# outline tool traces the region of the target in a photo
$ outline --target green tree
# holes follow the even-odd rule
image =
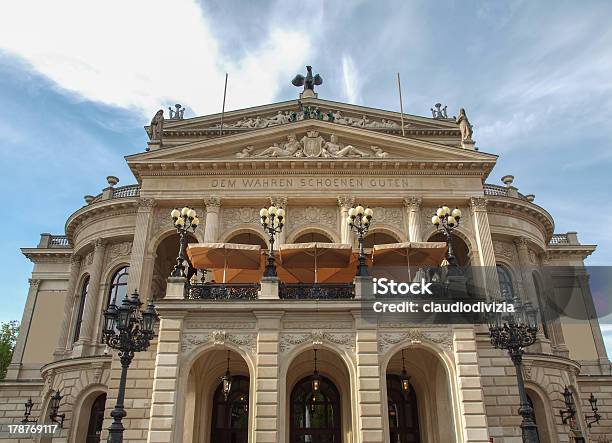
[[[4,379],[9,365],[11,361],[13,351],[16,341],[19,329],[18,321],[10,321],[0,324],[0,380]]]

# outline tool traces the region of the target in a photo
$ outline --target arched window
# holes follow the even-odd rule
[[[117,270],[112,277],[110,286],[109,291],[108,303],[109,305],[113,300],[118,306],[125,296],[127,292],[127,288],[129,271],[129,266],[125,266]]]
[[[73,342],[76,342],[79,338],[86,299],[88,294],[90,278],[88,274],[82,282],[81,287],[78,309],[73,338]]]
[[[340,398],[338,391],[332,382],[325,377],[321,377],[320,389],[315,393],[312,388],[312,381],[310,376],[304,378],[297,383],[291,394],[290,429],[290,443],[316,442],[341,443]]]
[[[105,406],[106,398],[106,393],[104,393],[99,395],[93,403],[91,409],[89,418],[87,435],[86,439],[86,443],[99,443],[102,429],[103,425]]]
[[[248,439],[248,428],[249,382],[249,378],[244,376],[233,376],[230,393],[226,401],[223,391],[223,383],[219,384],[215,392],[213,402],[213,410],[211,432],[211,443],[247,443]]]
[[[421,441],[419,427],[417,397],[411,384],[410,389],[407,393],[402,388],[402,383],[399,375],[387,375],[387,389],[390,441],[394,442],[409,443]]]
[[[375,245],[390,244],[395,243],[399,243],[399,240],[393,236],[389,234],[380,232],[374,232],[376,233],[371,233],[366,236],[364,240],[364,248],[371,248]]]
[[[332,239],[326,235],[318,232],[311,232],[305,233],[300,235],[299,237],[295,239],[294,243],[310,243],[314,242],[325,243],[333,243]]]
[[[512,279],[511,274],[507,267],[501,265],[497,265],[497,271],[500,288],[501,293],[502,297],[508,300],[514,300],[514,293]]]

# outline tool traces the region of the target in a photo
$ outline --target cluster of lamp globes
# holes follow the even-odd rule
[[[446,223],[450,228],[457,226],[462,215],[461,210],[457,208],[452,210],[447,206],[445,205],[438,208],[435,215],[431,219],[432,224],[437,227],[442,223]]]
[[[175,227],[187,229],[192,228],[194,231],[199,224],[199,221],[196,211],[192,208],[187,207],[183,207],[180,211],[177,207],[171,211],[171,216],[174,222]]]
[[[346,220],[347,224],[351,226],[354,225],[355,219],[359,217],[361,220],[361,224],[365,226],[369,225],[373,216],[373,210],[368,207],[364,208],[363,206],[359,205],[355,207],[351,207],[348,211],[348,215]]]
[[[273,205],[268,208],[262,208],[260,211],[261,222],[262,226],[266,227],[270,226],[270,222],[272,222],[274,228],[282,229],[285,223],[285,210],[282,208],[278,208]]]

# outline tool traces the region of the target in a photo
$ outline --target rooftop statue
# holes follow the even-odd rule
[[[164,121],[164,114],[163,116],[164,111],[161,109],[157,111],[157,112],[151,121],[150,126],[151,136],[151,140],[160,140],[161,142],[162,137]]]
[[[462,141],[466,141],[471,142],[473,134],[473,128],[468,119],[464,108],[461,108],[458,116],[456,122],[459,126],[461,133],[461,137]]]
[[[307,93],[307,91],[311,91],[310,96],[314,96],[314,85],[320,85],[324,82],[322,78],[319,74],[313,75],[311,66],[306,66],[307,72],[306,78],[299,74],[292,80],[292,84],[297,87],[304,86],[304,93]]]

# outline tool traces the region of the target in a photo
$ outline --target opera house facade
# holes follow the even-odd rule
[[[62,396],[54,412],[65,416],[54,436],[34,436],[33,441],[94,442],[106,440],[119,388],[121,365],[117,352],[104,342],[106,308],[137,290],[142,300],[154,299],[158,318],[149,348],[134,355],[125,385],[124,441],[135,442],[438,443],[521,442],[517,373],[506,351],[492,347],[487,324],[399,321],[394,317],[365,318],[364,301],[372,298],[368,276],[355,277],[358,238],[345,221],[357,204],[374,211],[363,244],[369,268],[383,245],[445,243],[444,235],[430,222],[440,205],[459,208],[463,216],[453,232],[453,251],[459,269],[483,269],[460,278],[461,284],[485,286],[490,294],[506,294],[540,305],[547,282],[544,268],[581,269],[596,246],[581,244],[575,232],[555,233],[553,217],[528,193],[519,192],[510,175],[500,185],[487,183],[498,157],[477,148],[465,111],[452,118],[438,106],[429,117],[418,116],[323,100],[306,88],[300,99],[189,119],[178,108],[165,118],[160,112],[146,129],[150,141],[140,152],[124,157],[138,184],[119,186],[117,177],[109,177],[104,189],[85,197],[86,204],[68,216],[63,235],[43,234],[37,246],[23,249],[23,254],[34,263],[20,334],[6,379],[0,385],[1,438],[9,438],[7,425],[22,422],[25,402],[32,398],[31,417],[47,424],[55,392]],[[540,442],[605,441],[612,433],[612,374],[585,273],[566,281],[578,295],[586,314],[583,322],[541,316],[535,343],[524,350],[522,375]],[[272,206],[284,210],[283,229],[273,236],[278,276],[264,276],[269,244],[259,209]],[[179,241],[173,208],[193,208],[200,224],[187,233],[186,276],[175,274]],[[601,420],[589,427],[590,395],[597,396]],[[575,409],[571,420],[561,419],[568,391]],[[325,250],[311,272],[307,261],[317,258],[317,249]],[[315,370],[319,384],[316,396],[312,393]],[[292,271],[291,257],[303,264]],[[232,388],[223,385],[229,372]],[[326,258],[340,264],[325,267]]]

